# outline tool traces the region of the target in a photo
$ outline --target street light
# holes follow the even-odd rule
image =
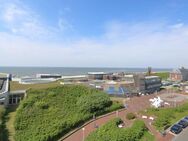
[[[96,120],[95,114],[93,114],[93,118],[94,128],[98,127],[96,125],[95,118]]]
[[[116,111],[116,117],[120,116],[119,115],[119,111]]]
[[[126,100],[124,98],[123,102],[125,109],[126,107]]]
[[[86,128],[82,128],[83,134],[83,140],[82,141],[86,140],[85,139],[85,131],[84,133],[85,129]]]

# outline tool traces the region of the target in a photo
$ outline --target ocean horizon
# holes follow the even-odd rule
[[[20,77],[27,76],[33,77],[40,73],[54,74],[69,75],[83,75],[88,73],[89,72],[125,72],[129,73],[134,72],[132,73],[141,72],[146,72],[147,70],[147,68],[123,68],[99,67],[0,67],[0,73],[7,73],[11,74],[16,77]],[[152,71],[156,72],[163,71],[172,71],[172,69],[170,68],[152,68]]]

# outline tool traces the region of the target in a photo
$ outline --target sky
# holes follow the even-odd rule
[[[188,67],[188,9],[188,0],[0,0],[0,66],[38,66],[61,67],[133,67],[140,68],[150,66],[156,68],[175,68],[183,66]]]

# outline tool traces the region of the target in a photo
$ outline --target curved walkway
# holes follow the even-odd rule
[[[150,105],[149,99],[157,96],[155,95],[147,95],[149,96],[134,97],[127,101],[128,106],[127,110],[122,110],[117,113],[118,112],[114,112],[110,114],[101,118],[99,118],[94,121],[89,122],[87,125],[83,126],[84,127],[84,131],[82,128],[79,129],[75,132],[63,140],[66,141],[84,141],[84,140],[92,131],[96,130],[96,125],[99,126],[103,125],[104,124],[110,120],[118,116],[119,117],[123,120],[124,120],[125,124],[125,125],[129,126],[130,125],[130,121],[128,121],[125,117],[126,113],[130,112],[134,112],[134,113],[138,114],[139,111],[147,109]],[[171,134],[167,133],[168,134],[164,137],[161,136],[160,133],[155,130],[154,127],[149,124],[150,121],[144,120],[147,126],[151,133],[155,135],[157,141],[171,141],[173,137]]]

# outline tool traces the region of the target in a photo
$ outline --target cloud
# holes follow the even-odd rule
[[[22,18],[24,15],[24,17],[28,15],[26,11],[18,7],[16,4],[11,3],[5,6],[8,6],[5,8],[4,9],[3,19],[7,22],[9,23],[13,22],[18,19]]]
[[[70,7],[66,7],[61,10],[59,10],[58,26],[58,27],[61,31],[62,32],[70,31],[68,32],[73,31],[73,26],[71,22],[70,21],[69,19],[68,21],[67,15],[69,15],[71,11],[71,8]]]
[[[64,32],[64,31],[69,30],[69,31],[73,30],[73,26],[64,18],[60,17],[62,18],[59,18],[58,22],[58,26],[60,29],[60,30]]]
[[[116,24],[114,23],[108,25],[105,29],[105,33],[98,37],[94,38],[86,38],[72,40],[71,42],[61,42],[59,43],[53,42],[31,41],[30,39],[6,33],[0,33],[0,54],[1,58],[0,63],[1,65],[26,66],[64,66],[87,67],[87,66],[94,67],[145,67],[150,66],[155,67],[166,68],[171,67],[188,66],[187,59],[188,61],[187,51],[188,53],[188,25],[183,25],[177,29],[178,28],[168,28],[172,25],[165,23],[166,24],[148,23],[137,23],[133,24],[125,23],[120,23]]]
[[[29,7],[20,1],[18,0],[8,1],[3,0],[1,1],[0,12],[0,20],[2,24],[8,30],[12,33],[14,34],[26,36],[30,38],[47,37],[43,35],[46,35],[50,36],[55,33],[55,28],[49,26],[42,22],[41,17]]]
[[[41,38],[60,37],[59,32],[65,32],[73,30],[73,27],[67,19],[65,18],[63,13],[58,14],[60,15],[55,28],[47,25],[48,24],[41,22],[43,21],[39,14],[35,12],[21,1],[17,0],[0,0],[0,18],[1,26],[3,26],[10,32],[0,32],[0,57],[1,55],[0,64],[2,66],[64,66],[87,67],[87,66],[94,67],[146,67],[148,66],[165,68],[170,67],[188,66],[187,59],[188,61],[188,25],[182,22],[180,23],[169,24],[168,22],[149,22],[149,21],[133,23],[127,22],[113,21],[109,22],[105,25],[103,34],[92,38],[86,37],[82,37],[71,39],[68,43],[65,40],[56,42],[55,40],[41,40]],[[70,8],[63,10],[70,13]]]
[[[169,27],[174,28],[180,28],[184,26],[184,23],[179,23],[175,24]]]

